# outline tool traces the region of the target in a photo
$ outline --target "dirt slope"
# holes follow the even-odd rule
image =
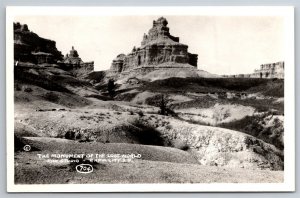
[[[163,147],[137,146],[141,149],[131,149],[133,145],[127,144],[82,144],[82,148],[86,148],[90,152],[104,153],[107,152],[111,153],[116,152],[130,153],[138,151],[144,156],[143,160],[138,159],[125,163],[113,163],[111,162],[91,163],[93,167],[93,172],[89,174],[83,174],[76,171],[76,164],[67,162],[51,163],[45,159],[39,158],[37,154],[53,152],[59,153],[76,152],[79,148],[78,143],[69,140],[53,140],[45,138],[27,138],[28,143],[34,148],[38,150],[43,149],[43,151],[17,152],[15,158],[15,181],[19,184],[62,184],[91,183],[95,184],[100,183],[217,183],[261,183],[270,182],[275,183],[283,181],[283,172],[278,171],[246,170],[239,168],[223,168],[211,166],[205,166],[196,164],[193,158],[187,157],[190,155],[185,152]]]

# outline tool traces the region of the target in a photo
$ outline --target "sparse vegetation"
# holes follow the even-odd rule
[[[140,117],[144,116],[144,115],[143,111],[139,110],[137,113]]]
[[[167,103],[166,99],[164,95],[161,95],[161,98],[159,106],[160,108],[160,112],[158,112],[162,115],[167,115]]]
[[[167,95],[161,94],[159,94],[152,97],[146,99],[146,104],[154,106],[159,108],[160,109],[158,113],[161,115],[167,115],[176,116],[176,114],[172,109],[173,107],[169,104],[170,102],[170,100]]]
[[[284,134],[283,123],[279,122],[278,118],[275,118],[273,124],[269,126],[265,126],[264,127],[265,123],[264,119],[268,117],[274,115],[271,113],[267,113],[267,114],[252,116],[246,116],[244,119],[227,123],[220,124],[219,127],[221,127],[235,130],[247,133],[248,134],[258,138],[268,143],[272,144],[278,148],[283,150],[284,148],[283,136]]]

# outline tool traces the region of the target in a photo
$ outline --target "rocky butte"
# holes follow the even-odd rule
[[[260,69],[256,69],[255,68],[254,73],[248,74],[227,75],[223,75],[223,77],[232,78],[267,78],[274,79],[272,78],[284,79],[284,62],[282,61],[274,63],[262,64],[260,65]]]
[[[69,53],[64,57],[61,52],[57,50],[56,46],[56,42],[48,39],[43,38],[32,32],[31,32],[26,24],[21,24],[18,22],[14,24],[14,56],[15,66],[23,68],[36,68],[43,69],[47,67],[60,67],[60,68],[68,71],[76,77],[84,75],[90,72],[94,71],[94,62],[83,62],[79,55],[77,51],[73,46]]]
[[[283,79],[284,77],[284,62],[282,61],[280,62],[265,64],[260,65],[260,69],[256,69],[252,75],[253,77],[260,78],[276,78]]]
[[[76,76],[78,76],[86,74],[90,72],[94,71],[94,61],[86,62],[85,62],[81,59],[77,50],[72,46],[71,50],[70,50],[69,54],[66,54],[62,61],[59,61],[58,64],[64,69],[68,71],[70,70]]]
[[[54,64],[58,61],[62,60],[63,56],[61,52],[57,50],[56,46],[56,42],[51,40],[39,37],[38,35],[30,31],[26,24],[22,24],[18,23],[14,23],[14,61],[18,61],[19,65],[29,66],[30,65],[41,65],[39,66]]]
[[[179,42],[179,37],[172,36],[169,31],[168,23],[167,18],[161,17],[158,19],[153,21],[153,26],[148,32],[148,34],[144,34],[140,47],[133,47],[133,50],[127,55],[123,54],[119,54],[112,62],[109,72],[109,76],[116,76],[123,77],[128,75],[132,76],[137,74],[144,75],[156,70],[169,70],[167,71],[173,70],[181,73],[182,77],[191,76],[198,76],[200,70],[197,70],[198,55],[188,52],[188,45],[183,44]],[[208,75],[207,71],[204,75]]]

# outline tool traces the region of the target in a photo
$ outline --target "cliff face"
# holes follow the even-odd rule
[[[255,70],[253,75],[251,76],[258,78],[276,78],[283,79],[284,77],[284,62],[275,62],[277,63],[262,64],[260,67],[260,69]]]
[[[61,52],[57,50],[56,46],[56,42],[48,39],[42,38],[37,35],[29,30],[26,24],[22,25],[19,23],[14,23],[14,60],[16,61],[27,62],[36,64],[49,63],[55,63],[59,60],[62,60],[63,56]]]
[[[285,62],[281,61],[280,62],[264,64],[260,65],[260,69],[256,69],[255,68],[254,73],[248,74],[227,75],[223,75],[223,77],[234,78],[268,78],[272,79],[273,78],[284,79],[284,63]]]
[[[89,62],[85,62],[80,58],[79,53],[76,51],[72,45],[72,49],[71,49],[69,54],[65,54],[67,55],[62,59],[64,60],[59,62],[59,63],[62,68],[71,72],[77,77],[88,73],[94,71],[94,63],[93,61]]]
[[[144,34],[143,39],[139,48],[133,48],[132,52],[126,55],[122,54],[118,55],[113,61],[110,70],[115,73],[122,73],[127,72],[133,70],[147,70],[148,73],[150,68],[150,70],[154,70],[158,68],[173,68],[171,67],[180,68],[190,68],[192,69],[197,67],[197,54],[192,54],[188,52],[188,46],[184,44],[179,43],[179,37],[175,37],[170,34],[167,26],[168,22],[165,18],[162,17],[157,20],[153,22],[153,27],[149,30],[148,34]]]
[[[57,50],[56,46],[56,42],[51,40],[40,37],[36,34],[30,31],[25,23],[23,26],[19,23],[14,23],[14,60],[18,61],[17,66],[35,67],[42,66],[58,66],[63,69],[68,71],[76,77],[83,75],[90,72],[94,70],[94,62],[83,62],[78,53],[73,46],[69,53],[64,58],[61,52]]]

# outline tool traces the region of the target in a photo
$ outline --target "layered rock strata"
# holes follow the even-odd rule
[[[223,75],[223,77],[230,78],[267,78],[274,79],[272,78],[284,79],[284,63],[285,62],[281,61],[280,62],[264,64],[260,65],[260,69],[256,69],[255,68],[254,73],[248,74],[227,75]]]
[[[24,62],[36,64],[54,64],[58,61],[62,60],[63,56],[61,52],[57,50],[56,46],[56,42],[51,40],[39,37],[38,35],[30,31],[26,24],[14,23],[14,60],[20,62]]]
[[[187,45],[179,43],[179,37],[172,36],[169,32],[169,27],[167,27],[168,21],[162,17],[157,20],[153,22],[153,27],[149,30],[148,34],[144,34],[141,44],[138,48],[134,47],[131,53],[127,54],[119,54],[113,61],[111,65],[110,72],[117,74],[123,74],[125,75],[136,71],[144,74],[158,69],[166,69],[177,68],[196,69],[197,65],[198,55],[189,53]]]
[[[76,51],[72,45],[72,47],[69,53],[70,54],[66,54],[63,60],[64,61],[59,62],[59,65],[64,69],[71,72],[74,76],[78,77],[80,76],[94,71],[94,63],[93,61],[89,62],[85,62],[81,59],[77,50]]]
[[[283,61],[281,62],[272,63],[266,64],[262,64],[260,67],[260,69],[256,69],[252,75],[253,77],[260,78],[278,78],[283,79],[284,77],[284,63]]]

